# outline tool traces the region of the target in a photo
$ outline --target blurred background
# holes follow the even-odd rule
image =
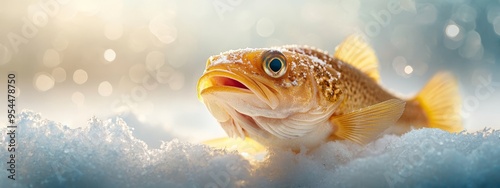
[[[3,1],[0,10],[0,86],[0,104],[6,110],[6,93],[7,73],[17,73],[17,110],[28,109],[41,113],[43,117],[75,128],[85,126],[92,115],[102,119],[121,117],[134,129],[134,135],[145,141],[152,147],[158,147],[161,142],[177,138],[184,141],[197,142],[226,135],[201,102],[197,101],[196,82],[202,73],[208,57],[230,49],[268,47],[277,45],[296,44],[313,46],[332,52],[337,44],[351,33],[363,33],[375,49],[380,61],[380,69],[383,87],[405,96],[412,96],[438,71],[446,70],[454,73],[460,81],[464,106],[461,111],[467,130],[472,131],[489,127],[500,129],[500,122],[494,117],[499,114],[500,94],[500,0],[445,0],[441,1],[419,0],[333,0],[293,1],[277,0],[272,2],[263,0],[153,0],[149,1],[115,0],[31,0],[27,1]],[[0,126],[6,127],[6,111],[0,117]]]

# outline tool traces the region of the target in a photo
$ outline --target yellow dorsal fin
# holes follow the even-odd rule
[[[361,36],[357,35],[351,35],[344,40],[340,45],[336,47],[336,51],[335,52],[334,57],[338,59],[355,67],[373,79],[378,82],[379,80],[378,64],[378,60],[373,49],[367,44]]]
[[[413,100],[418,102],[427,116],[428,127],[435,128],[439,128],[451,132],[458,132],[462,130],[460,111],[461,106],[458,86],[457,82],[451,73],[445,72],[440,72],[434,76]]]
[[[349,140],[361,144],[366,144],[368,143],[377,137],[385,130],[394,124],[399,119],[405,108],[405,101],[397,99],[391,99],[386,101],[360,109],[349,113],[338,116],[332,116],[331,120],[332,124],[336,125],[337,129],[334,134],[336,136],[340,138]]]

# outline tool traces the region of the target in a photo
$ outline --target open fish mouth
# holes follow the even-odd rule
[[[276,90],[265,84],[248,78],[246,76],[234,73],[230,71],[223,69],[212,69],[205,72],[203,76],[198,80],[197,89],[198,97],[203,103],[203,95],[219,92],[233,93],[248,94],[255,94],[257,98],[258,98],[265,103],[271,108],[273,109],[277,107],[279,102],[278,96],[276,94]]]
[[[201,77],[198,82],[197,87],[198,98],[207,105],[208,109],[221,124],[227,134],[231,137],[239,137],[243,138],[249,134],[256,136],[265,137],[269,134],[261,129],[255,120],[252,116],[252,112],[247,111],[248,108],[265,109],[275,109],[279,102],[278,96],[274,93],[277,92],[267,84],[249,78],[243,74],[235,73],[225,69],[217,68],[213,68],[207,70]],[[239,111],[238,109],[244,110]]]
[[[248,91],[248,87],[247,87],[242,83],[234,79],[228,77],[218,76],[214,76],[212,79],[215,84],[219,86],[232,87],[240,88],[243,89],[247,89]]]
[[[202,95],[215,92],[223,92],[244,93],[255,93],[254,91],[258,89],[253,82],[241,76],[235,74],[231,72],[223,70],[212,70],[207,72],[199,79],[197,87],[198,97],[202,101]]]

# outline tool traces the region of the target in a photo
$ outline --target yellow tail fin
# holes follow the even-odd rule
[[[428,127],[435,128],[439,128],[451,132],[458,132],[463,130],[460,113],[461,101],[457,82],[451,73],[445,72],[440,72],[434,76],[413,100],[418,102],[427,116]]]

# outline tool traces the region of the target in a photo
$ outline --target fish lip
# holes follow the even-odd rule
[[[214,69],[205,72],[199,80],[197,84],[197,88],[198,98],[203,102],[201,95],[214,92],[226,92],[245,93],[252,94],[250,93],[258,94],[259,87],[251,80],[243,76],[241,76],[229,71],[220,69]],[[232,84],[224,83],[226,81],[232,82]]]
[[[278,96],[272,93],[270,88],[264,84],[260,84],[254,80],[250,79],[244,75],[237,74],[226,69],[217,68],[213,68],[213,67],[205,72],[198,81],[197,87],[198,99],[202,102],[204,102],[202,95],[207,94],[218,92],[234,93],[249,94],[253,94],[260,100],[266,104],[272,109],[274,109],[278,106],[279,102]],[[215,79],[216,77],[230,79],[237,82],[241,87],[236,87],[233,85],[226,85],[218,83]]]

